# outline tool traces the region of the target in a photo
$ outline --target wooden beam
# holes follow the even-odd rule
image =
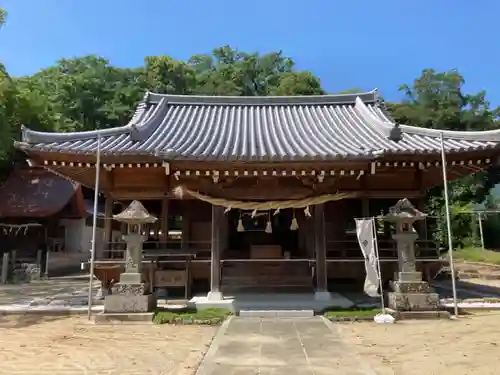
[[[112,236],[112,225],[113,221],[112,219],[113,211],[112,213],[113,205],[113,198],[109,197],[106,197],[105,202],[105,210],[104,233],[103,244],[105,252],[106,250],[111,250],[111,246],[110,244]],[[95,215],[98,213],[94,213]]]
[[[324,205],[325,204],[315,205],[313,213],[314,221],[314,235],[316,266],[316,292],[328,292],[327,277],[326,250],[326,233],[325,228]]]
[[[101,189],[101,190],[105,190],[107,193],[107,195],[112,191],[115,185],[115,175],[114,170],[107,170],[103,169],[105,170],[100,170],[103,175],[103,183]]]
[[[191,236],[190,234],[191,222],[190,201],[182,201],[182,242],[181,246],[183,250],[187,250],[189,248],[189,244]]]
[[[425,192],[418,190],[370,190],[362,192],[358,192],[358,196],[364,198],[372,198],[383,199],[400,198],[405,197],[410,199],[425,196]],[[356,194],[356,191],[339,191],[345,193],[351,193]]]
[[[160,237],[161,242],[166,243],[168,239],[168,219],[169,199],[166,197],[162,199],[161,208],[161,222],[160,224],[162,233]]]
[[[160,200],[166,197],[171,197],[172,195],[167,193],[162,189],[149,189],[133,188],[129,188],[119,187],[121,188],[116,188],[109,194],[117,200]]]
[[[220,225],[220,220],[223,214],[223,207],[217,206],[212,206],[211,235],[211,266],[210,291],[208,297],[209,300],[222,300],[222,295],[220,290],[221,278],[221,266]]]

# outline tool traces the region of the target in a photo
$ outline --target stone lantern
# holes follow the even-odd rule
[[[150,288],[143,279],[142,274],[142,256],[143,244],[148,237],[142,234],[144,225],[156,222],[157,218],[150,214],[139,201],[134,201],[122,212],[113,216],[114,220],[127,224],[128,233],[122,237],[126,244],[125,271],[121,273],[119,283],[115,284],[112,289],[112,294],[105,297],[104,309],[104,313],[145,313],[153,311],[156,306],[156,300],[150,292]]]
[[[416,221],[423,220],[427,215],[421,212],[414,207],[408,199],[405,198],[400,200],[393,206],[389,210],[388,214],[383,217],[384,220],[394,223],[395,227],[395,232],[392,237],[397,242],[398,270],[394,276],[394,281],[392,285],[393,291],[388,294],[388,304],[390,308],[399,311],[436,311],[439,307],[439,296],[432,289],[427,282],[422,280],[422,273],[417,271],[416,267],[415,244],[418,235],[413,226]]]

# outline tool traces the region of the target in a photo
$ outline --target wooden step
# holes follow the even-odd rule
[[[253,263],[247,262],[238,263],[226,263],[222,270],[222,290],[234,292],[240,291],[273,290],[288,288],[299,288],[305,290],[312,290],[313,284],[311,269],[307,263],[279,262],[257,262]]]
[[[266,274],[311,274],[311,270],[308,264],[275,264],[263,263],[261,264],[250,264],[228,265],[225,264],[222,271],[224,275],[241,275],[243,274],[247,275]]]
[[[287,276],[281,275],[283,276],[268,276],[264,277],[244,276],[236,277],[238,276],[223,277],[222,283],[228,285],[260,285],[264,284],[275,285],[300,285],[307,284],[312,282],[312,278],[307,276],[293,275],[295,276],[285,275]]]

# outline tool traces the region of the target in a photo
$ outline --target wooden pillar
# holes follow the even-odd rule
[[[37,252],[36,262],[38,269],[38,278],[41,278],[42,274],[43,265],[42,264],[43,255],[43,251],[42,249],[38,249]]]
[[[169,203],[169,199],[166,197],[162,199],[161,206],[161,221],[160,226],[161,233],[160,240],[163,248],[167,248],[168,234],[168,217]]]
[[[11,268],[12,272],[15,272],[16,268],[17,258],[17,251],[18,250],[14,249],[12,250],[11,251],[10,258],[11,264]]]
[[[325,228],[324,205],[325,204],[315,205],[313,214],[314,220],[314,243],[316,263],[316,290],[315,297],[318,299],[329,299],[330,297],[328,292],[327,277],[326,248],[326,233]]]
[[[112,220],[113,212],[112,213],[113,205],[113,199],[108,196],[105,200],[105,215],[104,226],[103,249],[99,252],[98,250],[97,254],[102,255],[102,250],[107,251],[114,249],[110,244],[112,236],[112,228],[113,218]],[[112,256],[115,254],[111,254]]]
[[[10,252],[6,251],[3,253],[2,260],[1,274],[0,276],[1,282],[2,284],[6,284],[8,280],[9,266],[9,253]]]
[[[221,262],[220,251],[221,253],[220,240],[220,221],[224,212],[222,207],[212,205],[212,214],[211,237],[211,268],[210,291],[208,295],[208,300],[222,300],[222,294],[220,290]]]
[[[416,225],[417,227],[416,229],[419,235],[419,240],[423,241],[427,241],[428,240],[427,227],[427,220],[426,219],[418,221]],[[417,199],[417,209],[424,213],[426,200],[425,197],[422,197]]]
[[[362,207],[362,216],[363,218],[367,218],[371,216],[370,213],[370,199],[368,198],[362,198],[362,203],[361,201]]]
[[[227,215],[223,212],[221,213],[220,222],[220,243],[221,259],[223,259],[225,252],[227,249],[229,245],[229,230],[228,219]]]
[[[189,201],[183,201],[182,225],[182,242],[181,246],[183,250],[188,250],[190,246],[190,240],[191,234],[190,236],[191,220],[191,206]]]
[[[305,244],[307,256],[307,258],[313,258],[315,252],[314,247],[315,245],[314,240],[315,236],[314,231],[314,220],[305,218],[304,222],[305,234]]]

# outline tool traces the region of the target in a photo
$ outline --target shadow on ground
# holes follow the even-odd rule
[[[68,318],[68,316],[66,315],[51,316],[35,314],[28,314],[24,315],[0,315],[0,328],[23,328],[33,326],[39,324],[61,320]]]
[[[465,280],[457,280],[456,283],[457,293],[457,297],[461,299],[484,298],[500,298],[500,287],[489,285],[480,284],[469,282]],[[453,298],[452,287],[452,283],[450,279],[445,281],[441,281],[434,285],[436,291],[440,294],[441,298]]]

